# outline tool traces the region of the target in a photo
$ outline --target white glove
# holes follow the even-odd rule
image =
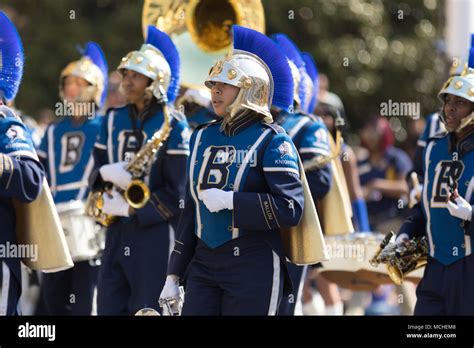
[[[226,209],[233,210],[233,197],[234,191],[225,191],[217,188],[207,189],[208,190],[199,191],[198,195],[200,200],[202,200],[210,212],[217,212],[221,210]]]
[[[118,162],[113,164],[103,165],[99,170],[103,180],[106,181],[111,182],[119,187],[124,190],[126,189],[132,180],[132,175],[124,169],[129,162]]]
[[[450,200],[448,200],[447,207],[447,208],[452,216],[460,218],[461,220],[470,221],[471,221],[472,211],[472,207],[465,199],[460,196],[458,196],[455,200],[456,204],[455,204]]]
[[[419,184],[412,188],[412,189],[409,194],[409,208],[411,208],[419,202],[420,202],[421,198],[422,190],[423,186]]]
[[[173,303],[172,307],[170,308],[174,311],[178,310],[180,296],[179,285],[179,278],[175,275],[168,275],[164,286],[160,295],[160,301],[162,301],[166,300]],[[175,301],[170,301],[170,300],[174,300]]]
[[[395,240],[395,244],[399,244],[403,242],[404,240],[408,240],[409,238],[409,236],[405,233],[401,233],[403,234],[398,235],[396,239]]]
[[[109,193],[103,194],[104,204],[102,209],[104,213],[115,216],[119,216],[128,217],[129,215],[129,205],[120,193],[114,189]],[[111,195],[112,197],[108,196]]]

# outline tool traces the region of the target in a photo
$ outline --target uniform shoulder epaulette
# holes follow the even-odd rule
[[[203,123],[197,126],[194,131],[196,131],[200,129],[206,128],[210,126],[216,125],[222,123],[222,119],[217,119],[219,120],[214,120],[209,122]]]
[[[1,105],[0,108],[0,119],[5,118],[14,118],[21,121],[20,117],[10,108],[4,105]]]
[[[449,135],[449,133],[445,130],[441,130],[433,134],[427,139],[427,143],[432,140],[439,139],[443,138]]]
[[[264,125],[265,126],[270,128],[277,134],[281,133],[285,133],[285,132],[284,128],[275,123],[263,123]]]

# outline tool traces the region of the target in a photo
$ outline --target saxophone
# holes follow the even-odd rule
[[[384,239],[380,245],[379,249],[369,262],[372,266],[376,267],[380,264],[386,264],[389,276],[395,284],[400,285],[403,283],[405,277],[411,272],[426,265],[428,252],[428,245],[426,237],[413,238],[407,241],[398,244],[390,243],[394,235],[392,230]]]
[[[137,153],[133,159],[127,164],[126,169],[132,176],[132,180],[126,189],[122,190],[117,187],[115,189],[123,194],[125,200],[132,208],[139,209],[144,207],[150,198],[150,191],[147,185],[141,179],[151,165],[156,154],[168,137],[171,131],[169,111],[167,106],[163,104],[164,121],[159,130],[154,133],[152,137],[147,142]],[[99,223],[104,226],[108,226],[118,219],[118,217],[107,214],[103,212],[104,198],[102,197],[115,187],[112,183],[108,183],[105,187],[95,191],[90,191],[86,204],[86,214],[94,218]]]

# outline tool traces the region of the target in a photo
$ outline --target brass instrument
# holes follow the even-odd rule
[[[264,10],[260,0],[145,0],[142,15],[143,34],[146,35],[148,25],[152,25],[165,32],[169,35],[175,44],[181,57],[181,78],[182,84],[188,87],[196,88],[203,85],[209,70],[217,60],[221,60],[232,49],[231,26],[237,24],[262,32],[265,30]]]
[[[183,286],[179,286],[179,293],[178,298],[173,298],[159,299],[159,305],[162,309],[162,313],[161,315],[166,316],[181,316],[182,309],[184,302],[184,296],[185,294]],[[158,311],[152,308],[147,307],[139,310],[135,313],[135,316],[160,316],[160,314]]]
[[[340,156],[342,149],[343,140],[340,128],[344,125],[344,118],[338,113],[335,120],[336,130],[336,142],[329,133],[329,141],[331,152],[330,156],[318,156],[309,161],[305,162],[304,166],[305,170],[315,170],[320,168],[330,162],[332,167],[332,184],[330,190],[323,199],[318,202],[318,210],[320,214],[324,233],[326,236],[350,234],[354,232],[354,228],[352,222],[352,208],[346,180],[341,161]]]
[[[308,171],[320,169],[328,163],[339,157],[341,153],[342,149],[343,140],[341,132],[338,128],[336,134],[335,146],[331,149],[331,153],[327,156],[316,156],[312,159],[303,163],[305,171]],[[332,143],[334,141],[332,137],[329,133],[329,137]]]
[[[428,244],[425,236],[418,238],[414,238],[398,244],[390,243],[395,234],[391,231],[384,239],[380,245],[379,249],[369,262],[372,266],[376,267],[380,264],[386,264],[389,275],[393,282],[398,285],[402,284],[407,275],[417,269],[426,265],[428,252]]]
[[[24,257],[22,260],[25,265],[32,269],[42,271],[46,273],[61,271],[73,267],[73,262],[67,245],[66,240],[54,202],[48,185],[46,179],[44,179],[42,185],[41,193],[37,199],[30,203],[24,203],[17,200],[13,200],[16,213],[16,233],[18,245],[23,245],[36,246],[38,255],[35,257]]]
[[[328,260],[329,257],[315,205],[311,193],[302,164],[299,158],[300,176],[303,185],[304,195],[304,202],[303,215],[300,222],[297,226],[289,228],[281,228],[280,233],[285,252],[288,258],[292,263],[300,265],[315,264],[319,262]]]
[[[125,191],[117,189],[118,191],[123,193],[125,199],[130,206],[136,209],[144,208],[150,197],[150,191],[146,184],[140,179],[146,172],[152,163],[156,154],[168,137],[171,131],[169,111],[167,106],[163,104],[164,121],[160,129],[154,133],[151,139],[146,143],[129,163],[126,167],[127,171],[132,174],[133,179]],[[107,214],[102,211],[104,202],[103,195],[113,189],[113,185],[109,184],[104,188],[96,191],[90,192],[86,204],[86,214],[93,217],[96,221],[104,226],[108,226],[118,219],[116,216],[112,216]]]

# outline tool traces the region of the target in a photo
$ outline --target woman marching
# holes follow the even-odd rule
[[[191,139],[190,145],[191,151],[186,205],[180,220],[175,247],[171,256],[167,280],[160,299],[179,298],[178,284],[186,274],[186,297],[182,315],[275,315],[283,292],[288,295],[291,290],[279,228],[298,225],[302,214],[304,199],[296,148],[291,139],[279,126],[274,125],[270,110],[272,103],[288,111],[293,102],[293,81],[287,60],[272,41],[261,33],[235,25],[233,29],[234,51],[223,60],[217,62],[211,70],[205,85],[211,89],[213,111],[223,119],[197,127]]]
[[[99,315],[134,314],[145,307],[160,310],[158,303],[160,291],[165,281],[169,255],[174,241],[174,228],[185,190],[187,157],[189,153],[189,129],[184,115],[171,110],[169,119],[171,130],[162,147],[149,158],[150,162],[144,169],[145,173],[141,179],[149,189],[149,199],[143,207],[132,208],[118,190],[113,190],[111,195],[104,195],[103,213],[118,218],[107,228],[106,243],[98,278],[98,298],[97,307]],[[150,26],[146,43],[137,51],[133,51],[123,58],[118,68],[123,77],[121,87],[129,104],[108,111],[94,151],[95,163],[98,169],[91,179],[93,190],[100,190],[108,181],[124,191],[133,180],[131,173],[125,169],[127,160],[133,160],[134,154],[166,123],[165,114],[172,108],[169,104],[176,98],[179,87],[179,57],[175,46],[166,34]]]

